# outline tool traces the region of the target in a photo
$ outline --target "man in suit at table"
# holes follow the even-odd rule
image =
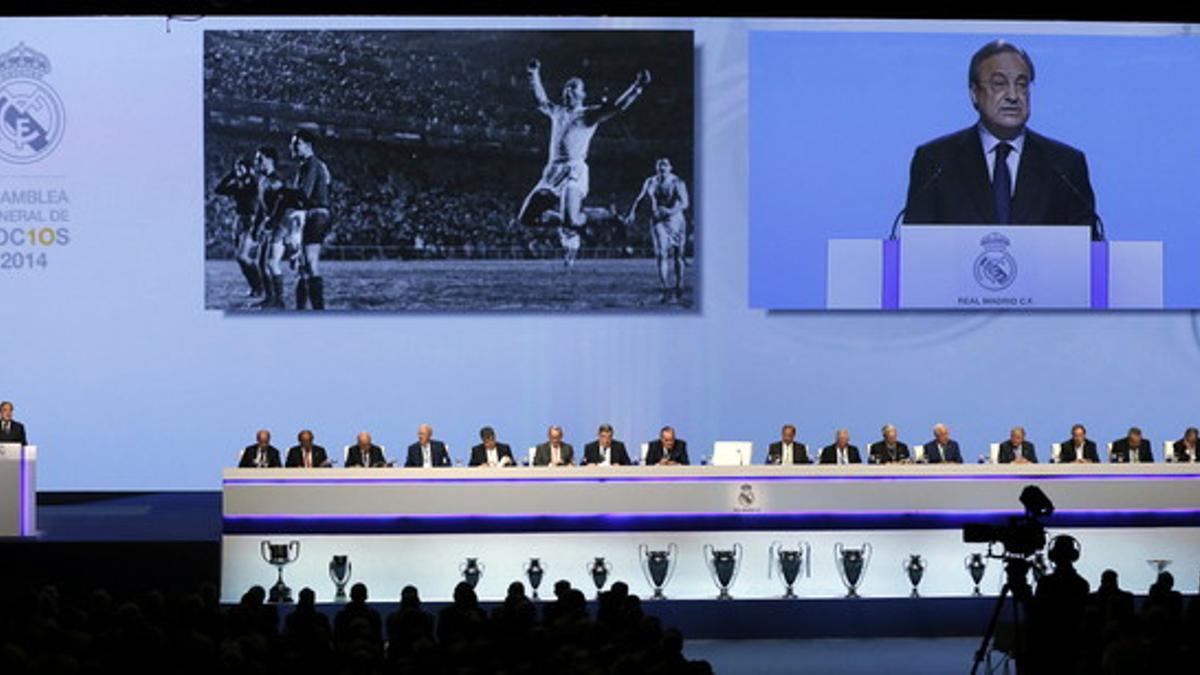
[[[583,465],[599,465],[603,466],[616,465],[630,465],[631,461],[626,449],[625,444],[621,441],[613,439],[614,432],[612,426],[608,424],[599,425],[597,440],[586,444],[583,459]]]
[[[1026,435],[1025,429],[1019,425],[1010,429],[1010,438],[1000,444],[997,460],[999,464],[1014,463],[1021,464],[1038,462],[1034,445],[1025,439]]]
[[[0,403],[0,443],[15,443],[23,446],[27,444],[26,432],[24,426],[19,422],[13,420],[14,404],[9,401],[4,401]]]
[[[908,446],[898,440],[898,430],[893,424],[886,424],[881,428],[882,440],[872,444],[869,448],[868,458],[871,463],[880,464],[903,462],[908,462],[910,458]]]
[[[1075,424],[1071,430],[1071,438],[1060,444],[1058,463],[1082,462],[1093,463],[1099,463],[1099,458],[1095,442],[1086,437],[1086,428],[1081,424]]]
[[[444,443],[432,438],[433,430],[429,424],[421,424],[418,429],[418,441],[408,446],[405,467],[414,468],[449,467],[452,463]]]
[[[314,436],[312,431],[306,429],[299,432],[297,437],[299,444],[290,448],[284,465],[289,468],[319,468],[328,467],[332,465],[323,446],[314,445]]]
[[[911,162],[904,222],[924,224],[981,224],[1090,225],[1092,239],[1102,239],[1086,159],[1082,151],[1034,132],[1027,127],[1031,108],[1031,87],[1035,75],[1033,62],[1026,52],[1012,43],[996,39],[977,50],[969,63],[968,96],[978,116],[976,124],[918,147]]]
[[[496,441],[496,434],[493,428],[489,426],[485,426],[480,429],[479,434],[482,442],[472,447],[468,465],[472,467],[481,466],[492,467],[511,466],[515,464],[510,445]]]
[[[664,426],[660,431],[658,439],[650,442],[645,461],[646,466],[661,465],[689,465],[686,440],[676,438],[675,430],[669,426]]]
[[[1112,442],[1111,463],[1153,463],[1154,459],[1151,442],[1143,437],[1141,429],[1137,427],[1131,427],[1126,437]]]
[[[922,463],[953,463],[962,464],[963,460],[959,444],[951,438],[948,426],[942,423],[936,423],[933,428],[934,439],[919,448],[916,461]]]
[[[371,436],[367,431],[362,431],[357,434],[356,443],[348,449],[345,467],[383,467],[387,465],[382,448],[372,442]]]
[[[238,468],[278,468],[282,466],[279,450],[270,444],[271,436],[269,430],[263,429],[256,432],[256,443],[248,446],[243,450],[238,463]]]
[[[861,458],[858,448],[850,444],[850,435],[848,429],[842,428],[835,431],[835,443],[823,448],[820,453],[819,464],[861,464]]]
[[[560,426],[554,425],[548,428],[548,440],[536,447],[534,457],[534,466],[568,466],[573,464],[573,448],[570,444],[563,441],[564,432]]]
[[[1198,443],[1198,437],[1200,434],[1196,427],[1187,427],[1183,438],[1173,443],[1174,462],[1195,462],[1200,461],[1200,443]]]
[[[781,440],[769,444],[766,463],[779,465],[796,464],[811,464],[806,445],[795,441],[796,429],[793,424],[785,424],[781,431]]]

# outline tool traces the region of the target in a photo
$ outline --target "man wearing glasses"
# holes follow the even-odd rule
[[[1036,133],[1027,127],[1031,109],[1031,91],[1035,74],[1033,62],[1024,49],[1003,40],[995,40],[981,47],[970,60],[968,90],[970,102],[979,115],[976,124],[918,147],[912,159],[905,216],[905,223],[1090,225],[1094,239],[1101,239],[1085,155],[1077,149]]]

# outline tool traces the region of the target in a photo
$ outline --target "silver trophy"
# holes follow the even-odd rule
[[[538,589],[544,577],[546,569],[539,558],[534,557],[529,560],[524,569],[531,588],[531,600],[539,600]]]
[[[334,555],[331,560],[328,567],[330,577],[335,585],[336,590],[334,600],[336,602],[344,602],[348,599],[345,590],[351,576],[352,567],[347,555]]]
[[[704,545],[704,558],[713,580],[719,591],[718,599],[733,599],[728,590],[736,579],[742,558],[742,546],[735,542],[732,549],[716,549],[710,544]]]
[[[776,541],[769,546],[768,573],[768,579],[776,569],[785,587],[784,599],[796,598],[794,591],[794,584],[803,571],[804,578],[811,578],[811,546],[806,542],[799,542],[797,549],[785,549],[780,541]]]
[[[974,584],[972,596],[981,596],[980,584],[986,571],[987,564],[982,553],[970,553],[964,560],[964,567],[968,572]]]
[[[471,557],[467,557],[464,563],[460,564],[460,572],[464,581],[472,588],[474,589],[483,575],[485,568],[482,563],[479,562],[477,558]]]
[[[676,544],[670,543],[666,549],[651,550],[646,544],[639,545],[639,556],[642,570],[648,582],[653,589],[652,599],[666,599],[663,590],[673,576],[678,553]]]
[[[289,603],[293,601],[291,589],[283,582],[282,571],[286,565],[298,560],[300,549],[300,542],[295,540],[285,543],[274,543],[263,540],[261,544],[261,555],[265,562],[277,568],[277,582],[269,589],[268,601],[272,603]]]
[[[927,568],[927,564],[924,558],[917,554],[910,554],[906,563],[904,563],[903,568],[912,587],[910,597],[915,598],[920,597],[918,587],[923,578],[924,573]]]
[[[857,590],[862,581],[870,561],[872,551],[871,544],[864,542],[861,548],[854,549],[845,547],[840,542],[835,544],[834,550],[835,556],[835,562],[842,580],[848,591],[845,597],[850,598],[860,597]]]
[[[1148,559],[1147,562],[1154,570],[1155,575],[1155,579],[1165,571],[1173,561],[1169,559]]]
[[[598,594],[607,582],[608,577],[612,570],[612,565],[606,561],[604,557],[595,557],[593,561],[587,564],[586,568],[590,575],[596,588]]]

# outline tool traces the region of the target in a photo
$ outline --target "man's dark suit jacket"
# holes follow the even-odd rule
[[[1177,462],[1187,462],[1191,461],[1187,453],[1187,448],[1182,438],[1173,443],[1174,460]],[[1197,461],[1200,461],[1200,444],[1197,445]]]
[[[689,460],[686,441],[676,438],[673,447],[667,456],[668,459],[682,465],[689,465]],[[655,439],[649,443],[648,451],[646,457],[645,462],[646,466],[658,464],[664,458],[664,448],[661,440]]]
[[[257,467],[258,447],[257,443],[245,447],[240,457],[238,467],[241,468],[253,468]],[[267,468],[277,468],[281,467],[281,459],[279,450],[273,446],[268,445],[266,448],[267,462]]]
[[[434,467],[449,467],[452,463],[444,443],[437,440],[429,440],[430,449],[431,465]],[[414,443],[408,447],[405,467],[410,468],[418,468],[423,467],[424,463],[423,455],[420,443]]]
[[[371,444],[366,452],[368,456],[366,465],[370,467],[380,467],[386,465],[386,460],[381,447]],[[359,445],[355,444],[348,449],[345,466],[348,467],[360,467],[364,465],[363,458],[363,453]]]
[[[991,182],[978,126],[974,126],[934,140],[917,148],[911,163],[905,222],[923,224],[986,224],[995,222],[995,208]],[[1079,225],[1095,226],[1095,199],[1084,154],[1075,148],[1036,133],[1027,128],[1017,171],[1016,187],[1011,202],[1010,220],[1012,224]]]
[[[1013,445],[1010,440],[1005,440],[1000,445],[997,461],[1002,464],[1013,462],[1016,458]],[[1038,463],[1034,445],[1028,441],[1023,441],[1019,449],[1020,455],[1030,462],[1034,463]]]
[[[948,441],[944,449],[944,456],[938,447],[938,443],[935,439],[924,444],[924,455],[926,463],[963,463],[960,447],[958,443],[952,439]]]
[[[1059,463],[1065,463],[1077,461],[1074,439],[1070,439],[1060,444]],[[1083,459],[1092,462],[1100,462],[1095,442],[1089,439],[1085,439],[1083,450]]]
[[[1130,461],[1130,456],[1131,448],[1127,437],[1113,441],[1111,456],[1111,461],[1115,463],[1126,463]],[[1147,439],[1143,438],[1140,445],[1136,449],[1138,461],[1142,463],[1149,463],[1154,461],[1151,442]]]
[[[552,455],[551,447],[549,442],[545,442],[536,446],[534,456],[533,464],[536,466],[550,466]],[[560,459],[564,465],[572,465],[574,461],[573,446],[563,441],[560,445]]]
[[[610,451],[611,463],[615,465],[630,465],[631,461],[625,445],[622,441],[612,440],[610,446]],[[593,441],[585,445],[583,463],[584,465],[593,464],[599,464],[603,462],[603,458],[598,441]]]
[[[304,466],[304,460],[302,448],[298,445],[291,447],[288,452],[285,466],[291,468],[298,468]],[[322,446],[316,445],[312,445],[312,467],[317,468],[327,465],[328,461],[326,450]]]
[[[910,457],[908,446],[902,442],[897,442],[894,448],[888,448],[885,442],[881,441],[874,443],[869,447],[869,460],[874,463],[891,463],[909,459]]]
[[[783,441],[777,441],[769,445],[766,464],[781,464],[783,455]],[[793,464],[810,464],[811,460],[808,456],[808,450],[805,444],[798,442],[793,442]]]
[[[487,449],[485,445],[481,443],[472,447],[468,466],[474,467],[487,464]],[[515,460],[512,454],[510,446],[504,443],[496,443],[496,449],[498,461],[506,457],[513,463],[508,466],[515,466]]]
[[[836,444],[832,444],[823,448],[820,453],[819,464],[837,464],[837,448]],[[861,463],[861,458],[858,448],[853,445],[847,445],[847,457],[848,463]]]
[[[14,420],[10,421],[10,428],[7,434],[0,430],[0,443],[16,443],[22,445],[27,445],[26,433],[23,424]]]

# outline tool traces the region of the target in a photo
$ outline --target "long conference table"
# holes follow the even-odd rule
[[[728,591],[736,598],[779,597],[781,589],[771,549],[777,545],[811,549],[805,576],[796,582],[799,595],[842,598],[848,587],[835,550],[869,547],[876,561],[861,581],[859,591],[869,597],[908,597],[911,587],[900,567],[909,556],[921,555],[928,567],[921,594],[946,596],[971,595],[974,583],[964,571],[964,556],[987,551],[985,545],[963,543],[960,529],[965,522],[1002,522],[1023,512],[1018,496],[1026,485],[1040,486],[1057,508],[1046,524],[1051,535],[1070,532],[1085,545],[1081,570],[1096,577],[1107,567],[1118,569],[1135,588],[1154,579],[1149,559],[1170,560],[1190,591],[1200,569],[1200,464],[1090,464],[591,467],[251,469],[227,469],[223,476],[223,598],[235,601],[249,584],[273,582],[280,569],[265,560],[265,544],[297,542],[298,560],[285,564],[284,576],[314,588],[323,602],[334,595],[327,564],[333,556],[350,556],[356,577],[390,598],[405,583],[416,583],[430,599],[446,598],[474,561],[488,570],[476,581],[480,598],[502,598],[508,581],[524,580],[531,557],[549,567],[550,579],[565,578],[586,589],[603,576],[592,572],[610,567],[609,581],[620,578],[647,597],[652,591],[645,567],[646,550],[676,548],[668,597],[688,600],[714,597],[716,578],[709,562],[714,549],[738,550],[740,575]],[[985,595],[1000,589],[1000,564],[991,564],[980,587]]]

